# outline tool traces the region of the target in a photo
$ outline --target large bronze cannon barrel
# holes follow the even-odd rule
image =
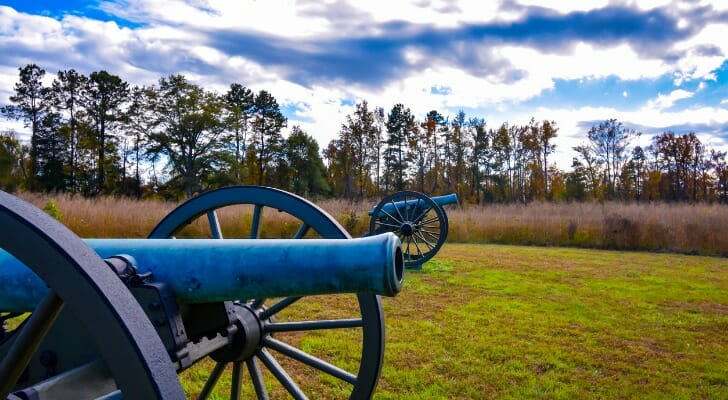
[[[168,285],[179,303],[206,303],[228,300],[368,292],[392,297],[401,290],[404,267],[399,238],[389,233],[365,238],[348,240],[326,239],[299,240],[287,239],[254,240],[250,239],[221,240],[211,239],[85,239],[86,244],[103,258],[121,255],[131,255],[140,273],[151,272],[153,278]],[[46,295],[47,287],[32,271],[6,252],[0,249],[0,282],[4,282],[0,295],[0,310],[18,312],[32,311]]]

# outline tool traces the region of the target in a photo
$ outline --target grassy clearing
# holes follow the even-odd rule
[[[387,324],[387,348],[385,365],[375,399],[600,398],[728,399],[728,259],[692,256],[552,247],[528,247],[447,243],[437,257],[420,271],[408,271],[404,290],[398,297],[383,299]],[[555,245],[564,244],[594,247],[629,247],[638,239],[649,243],[636,247],[726,255],[728,248],[728,213],[725,206],[698,206],[552,205],[541,205],[466,209],[448,208],[451,224],[450,241],[496,241]],[[144,237],[174,204],[110,199],[85,200],[62,197],[26,196],[41,207],[53,199],[61,220],[82,237]],[[361,340],[354,334],[339,332],[314,332],[305,336],[278,335],[282,339],[352,371]],[[279,317],[283,320],[320,319],[355,316],[357,312],[353,295],[306,298]],[[366,230],[369,205],[325,201],[321,205],[356,236]],[[348,387],[291,364],[311,398],[340,399]],[[283,213],[264,214],[266,236],[290,236],[296,227]],[[184,373],[182,382],[190,395],[199,392],[213,364],[209,362]],[[250,217],[246,212],[222,210],[220,215],[225,233]],[[214,398],[226,398],[230,385],[230,373],[223,375]],[[204,224],[189,226],[190,234],[204,234]],[[272,398],[281,398],[282,388],[271,387]],[[252,397],[252,388],[246,387],[245,397]]]
[[[728,259],[557,248],[529,248],[509,246],[447,244],[433,262],[426,264],[422,272],[409,273],[403,292],[398,297],[384,301],[388,327],[386,363],[377,399],[528,398],[728,398]]]
[[[728,260],[723,258],[557,248],[447,244],[436,258],[419,271],[408,271],[404,290],[395,298],[383,298],[387,327],[385,363],[375,399],[596,398],[728,399]],[[352,349],[358,349],[359,337],[323,332],[303,337],[284,338],[336,364],[352,367]],[[309,298],[290,311],[293,319],[325,318],[330,312],[351,313],[353,309],[347,296]],[[305,377],[297,381],[318,398],[341,398],[347,389],[309,370],[297,370]],[[200,391],[211,365],[184,374],[185,385],[190,395]],[[218,385],[220,399],[230,390],[228,381]],[[271,387],[275,397],[282,389]]]

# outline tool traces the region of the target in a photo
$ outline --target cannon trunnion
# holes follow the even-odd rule
[[[401,289],[404,262],[398,240],[392,233],[354,240],[327,214],[308,201],[284,191],[269,188],[242,186],[207,192],[179,206],[154,229],[149,239],[97,239],[82,241],[57,222],[25,202],[0,192],[0,368],[0,399],[37,398],[185,398],[177,373],[195,366],[195,376],[203,376],[204,386],[187,392],[202,399],[211,397],[224,373],[230,373],[229,397],[255,396],[259,399],[325,397],[369,399],[375,390],[384,357],[384,321],[378,294],[392,296]],[[297,223],[291,240],[257,240],[265,230],[265,219],[283,214]],[[232,206],[245,210],[241,221],[250,222],[243,239],[226,239],[217,211],[227,212]],[[336,337],[347,338],[348,347],[341,366],[312,342],[335,343]],[[206,224],[209,239],[187,239],[187,226]],[[337,293],[334,297],[318,295]]]

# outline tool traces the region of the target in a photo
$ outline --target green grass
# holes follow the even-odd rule
[[[531,398],[562,399],[583,398],[728,399],[728,259],[667,254],[488,245],[447,244],[436,258],[419,271],[408,271],[403,291],[396,298],[383,298],[387,328],[387,343],[384,367],[374,399],[422,399]],[[306,350],[352,369],[352,351],[358,347],[359,336],[322,332],[290,339]],[[341,305],[337,297],[303,301],[293,318],[322,318],[329,314],[352,312],[351,305]],[[342,398],[347,388],[308,371],[297,371],[306,375],[298,381],[304,387],[314,387],[315,398]],[[199,390],[207,372],[192,372],[185,374],[184,382],[190,394]],[[229,384],[221,384],[218,393],[223,399]]]

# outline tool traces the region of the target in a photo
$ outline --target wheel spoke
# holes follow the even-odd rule
[[[242,393],[242,380],[243,374],[242,365],[242,361],[234,361],[233,364],[232,382],[231,389],[231,400],[240,400]]]
[[[418,217],[413,220],[414,221],[416,222],[419,221],[426,216],[429,211],[432,210],[432,207],[428,205],[426,209],[417,216]]]
[[[213,369],[210,374],[197,400],[204,400],[208,398],[214,388],[222,373],[227,363],[218,362]]]
[[[423,258],[423,254],[419,246],[417,239],[417,233],[416,231],[412,237],[413,238],[413,242],[421,259],[422,256]]]
[[[0,398],[6,398],[15,385],[51,327],[63,306],[63,301],[55,292],[50,291],[25,322],[23,327],[16,335],[14,342],[0,363]]]
[[[406,242],[407,244],[406,249],[407,257],[409,261],[412,261],[410,249],[411,240],[411,236],[407,236],[407,240]]]
[[[427,228],[431,228],[438,229],[439,231],[441,225],[439,219],[436,219],[436,220],[425,223],[426,222],[421,222],[417,225],[418,227]]]
[[[384,210],[384,208],[383,206],[381,210],[380,208],[380,212],[384,213],[388,217],[396,223],[401,224],[403,221],[400,219],[397,219],[396,217]],[[401,216],[399,217],[401,218]]]
[[[440,236],[439,237],[439,232],[433,232],[426,229],[420,229],[420,232],[422,232],[426,234],[437,241],[439,240]]]
[[[220,226],[219,219],[215,210],[209,210],[207,213],[208,220],[212,236],[215,239],[223,239],[223,237]]]
[[[421,222],[420,225],[427,225],[434,222],[439,220],[439,218],[436,214],[435,216],[428,218],[428,219]]]
[[[351,384],[356,384],[357,377],[354,375],[344,370],[318,358],[313,356],[283,342],[277,340],[270,337],[266,337],[263,342],[264,345],[279,352],[300,362],[310,366],[326,373]]]
[[[259,400],[268,400],[269,397],[267,391],[266,387],[264,383],[261,371],[257,362],[257,357],[252,357],[245,361],[257,396]]]
[[[255,239],[259,238],[260,232],[260,220],[263,206],[259,204],[255,204],[251,226],[250,237],[251,239]]]
[[[401,221],[406,221],[402,215],[400,211],[398,206],[395,204],[394,199],[391,199],[390,203],[392,204],[395,209],[395,210],[399,216]]]
[[[286,332],[309,331],[313,330],[336,329],[363,327],[363,319],[341,319],[339,320],[328,320],[306,321],[279,323],[271,323],[265,325],[265,332]]]
[[[410,204],[407,204],[407,193],[403,193],[403,197],[404,199],[402,201],[403,206],[404,206],[402,211],[404,212],[404,219],[405,221],[409,221],[409,207],[406,207]]]
[[[429,247],[429,250],[427,251],[434,249],[435,247],[435,245],[431,244],[421,233],[417,232],[416,235],[416,236],[420,238],[421,241]]]
[[[381,222],[377,221],[379,222],[375,222],[379,225],[393,228],[398,229],[401,227],[399,225],[391,224]]]
[[[254,299],[250,305],[253,310],[258,310],[262,305],[265,301],[267,299],[261,298],[259,299]]]
[[[263,320],[268,318],[276,314],[302,298],[299,295],[298,297],[288,297],[280,301],[274,305],[269,308],[265,310],[261,313],[259,318]]]
[[[310,226],[308,224],[304,223],[303,223],[294,236],[294,239],[300,239],[310,230]]]
[[[307,400],[307,396],[302,391],[283,368],[267,350],[261,349],[256,353],[263,363],[273,374],[290,394],[297,400]]]

